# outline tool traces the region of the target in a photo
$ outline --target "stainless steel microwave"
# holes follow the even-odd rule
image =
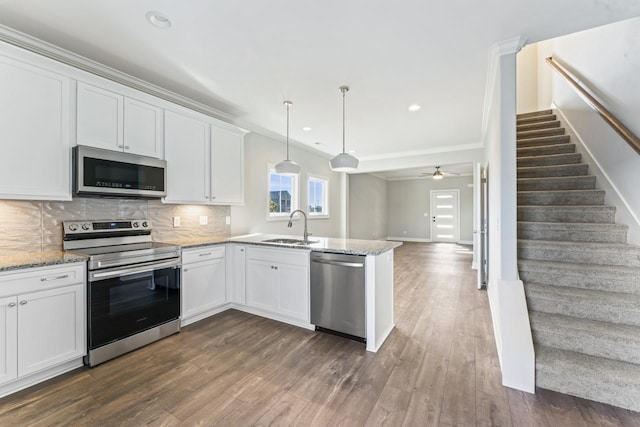
[[[154,158],[84,146],[75,146],[73,150],[73,190],[75,195],[84,196],[154,198],[161,198],[166,196],[166,161]]]

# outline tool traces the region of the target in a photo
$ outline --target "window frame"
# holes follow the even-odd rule
[[[266,191],[266,213],[267,221],[281,221],[288,220],[291,213],[283,212],[271,213],[269,209],[271,197],[270,196],[271,189],[270,184],[272,174],[281,175],[276,173],[274,164],[267,164],[267,171],[266,178],[267,176]],[[291,212],[292,212],[299,208],[300,203],[299,184],[299,176],[296,175],[292,176],[286,176],[292,178],[291,205]]]
[[[330,181],[328,177],[312,174],[308,174],[306,182],[307,194],[307,203],[308,213],[309,219],[317,219],[330,218],[330,196],[329,198]],[[309,186],[311,181],[320,182],[324,183],[324,196],[323,205],[324,209],[322,213],[317,213],[313,212],[309,209],[310,203],[310,196]]]

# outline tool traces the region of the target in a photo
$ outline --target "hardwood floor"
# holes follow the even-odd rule
[[[395,251],[395,312],[396,328],[377,354],[366,353],[362,344],[326,334],[313,332],[236,311],[228,311],[185,328],[178,334],[92,369],[83,368],[0,400],[0,426],[79,426],[206,425],[227,426],[268,425],[289,426],[474,426],[640,426],[640,414],[544,390],[532,395],[502,387],[486,292],[475,290],[475,272],[470,269],[471,255],[467,247],[450,244],[406,244]]]

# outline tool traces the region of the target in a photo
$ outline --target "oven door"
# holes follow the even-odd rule
[[[179,318],[180,314],[180,259],[153,263],[131,267],[89,272],[88,306],[89,349],[93,349]]]

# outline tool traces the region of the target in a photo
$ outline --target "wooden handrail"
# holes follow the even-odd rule
[[[571,84],[577,92],[589,106],[597,112],[639,155],[640,153],[640,139],[599,102],[576,81],[561,65],[554,61],[552,57],[547,57],[546,62],[564,78],[567,82]]]

